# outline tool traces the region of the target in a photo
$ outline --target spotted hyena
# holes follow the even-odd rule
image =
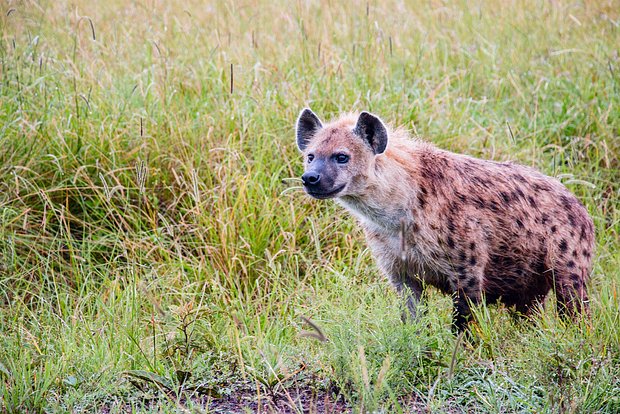
[[[559,182],[528,167],[507,162],[487,161],[442,150],[428,143],[411,139],[403,129],[391,130],[377,117],[367,112],[346,116],[324,125],[310,109],[304,109],[299,116],[296,127],[297,144],[305,158],[305,170],[302,179],[306,193],[317,199],[334,198],[359,220],[378,265],[399,292],[406,296],[409,310],[413,316],[424,285],[431,285],[453,296],[455,315],[454,324],[460,330],[465,326],[470,314],[470,303],[500,301],[524,314],[541,302],[552,288],[556,293],[559,311],[573,315],[589,309],[586,285],[590,272],[594,243],[594,226],[584,206]]]

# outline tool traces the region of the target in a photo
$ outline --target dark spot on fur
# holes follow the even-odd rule
[[[566,240],[562,239],[559,244],[559,248],[561,252],[566,252],[567,248],[567,244]]]
[[[498,205],[495,201],[491,201],[489,204],[489,209],[494,212],[499,212],[499,210],[500,210]]]
[[[453,240],[452,236],[448,236],[447,239],[447,244],[450,249],[454,248],[455,244],[454,240]]]
[[[506,221],[503,217],[499,216],[498,218],[497,216],[497,224],[496,222],[497,228],[501,228],[503,229],[507,227],[508,227],[508,225]]]
[[[583,252],[582,251],[584,257],[589,258],[590,256],[590,252],[588,250],[584,249]]]
[[[505,204],[509,204],[511,200],[510,195],[508,193],[504,192],[500,192],[500,196],[502,197],[502,200]]]
[[[411,226],[411,230],[415,233],[419,232],[420,228],[418,224],[415,221]]]
[[[550,229],[552,233],[556,233],[557,229],[557,226],[556,225],[552,225]]]
[[[586,229],[585,225],[582,225],[581,227],[580,240],[582,241],[586,239]]]
[[[545,261],[546,253],[545,251],[539,258],[535,265],[534,269],[533,269],[536,274],[542,275],[547,269],[545,265]]]
[[[488,187],[492,185],[493,183],[488,179],[483,176],[477,176],[473,177],[473,181],[474,181],[483,187]]]
[[[473,250],[471,251],[475,250],[476,246],[475,242],[471,242],[469,248],[470,246],[470,250]]]
[[[575,266],[575,262],[571,260],[567,262],[567,267],[572,268]]]
[[[575,250],[573,250],[572,255],[574,258],[577,258],[578,254],[579,253]]]
[[[522,229],[523,227],[524,229],[524,225],[521,219],[517,218],[516,221],[517,226]]]
[[[541,222],[543,225],[547,223],[549,219],[547,214],[545,213],[544,212],[541,216]]]
[[[473,277],[468,280],[467,285],[470,288],[474,288],[478,283],[477,279]]]
[[[574,281],[579,281],[580,279],[578,275],[574,273],[571,273],[570,275],[570,279]]]
[[[456,269],[459,274],[463,275],[467,272],[466,271],[464,266],[458,266],[457,269]]]
[[[471,266],[475,266],[477,262],[476,258],[475,256],[471,256],[469,262]]]
[[[424,195],[422,193],[418,193],[418,197],[417,195],[419,205],[421,209],[424,209],[426,204],[426,199]]]
[[[450,232],[453,233],[455,232],[455,226],[453,220],[450,218],[448,218],[447,223],[447,227]]]
[[[571,226],[575,226],[575,224],[576,224],[574,215],[572,213],[568,213],[567,217],[569,222]]]
[[[466,260],[466,254],[463,250],[459,251],[459,260],[462,262]]]
[[[527,198],[529,203],[532,207],[536,208],[537,206],[536,202],[532,196],[528,196]]]
[[[541,191],[550,191],[550,189],[551,189],[549,185],[545,183],[534,183],[532,186],[533,189],[538,192]]]
[[[517,267],[516,271],[515,269],[515,272],[518,276],[522,276],[524,274],[524,270],[520,267]]]
[[[480,196],[476,196],[473,200],[475,206],[482,209],[486,207],[486,205],[484,201]]]
[[[459,200],[464,203],[468,202],[467,201],[467,196],[459,192],[457,192],[456,195]]]
[[[560,198],[561,203],[562,205],[565,209],[570,211],[571,207],[571,205],[570,201],[568,197],[564,195],[563,194]]]
[[[521,188],[517,188],[515,191],[520,198],[524,198],[525,196],[525,195]]]

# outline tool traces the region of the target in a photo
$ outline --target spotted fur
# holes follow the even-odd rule
[[[470,316],[470,303],[501,301],[525,314],[544,300],[550,290],[555,290],[559,311],[573,315],[588,310],[587,281],[591,270],[594,245],[594,227],[586,209],[560,182],[528,167],[512,163],[483,160],[442,150],[428,143],[410,138],[403,129],[390,130],[377,118],[367,113],[357,116],[348,115],[324,126],[319,122],[310,133],[303,130],[303,112],[297,127],[305,138],[303,152],[306,158],[306,172],[312,171],[323,180],[314,194],[307,183],[306,190],[317,198],[334,198],[359,220],[378,265],[399,292],[406,293],[409,309],[414,315],[423,287],[431,285],[454,297],[455,326],[462,330]],[[345,165],[330,164],[331,157],[342,152],[350,157]],[[377,152],[383,127],[388,146],[382,152]],[[359,124],[371,120],[376,123],[366,128]],[[373,138],[360,133],[379,131]],[[332,189],[338,190],[337,194],[329,194]]]

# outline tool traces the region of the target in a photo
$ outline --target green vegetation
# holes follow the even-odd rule
[[[562,2],[552,1],[407,2],[267,1],[102,2],[3,1],[0,20],[0,412],[214,412],[272,410],[338,412],[347,407],[354,412],[618,412],[620,408],[620,239],[620,8],[615,1]],[[293,125],[300,108],[309,105],[326,119],[351,110],[369,110],[447,149],[485,158],[520,161],[561,179],[586,205],[595,220],[598,247],[590,290],[593,320],[576,324],[561,321],[550,306],[532,321],[514,319],[506,308],[479,307],[471,338],[460,342],[450,333],[450,300],[429,289],[424,317],[411,326],[400,323],[398,298],[378,272],[353,219],[333,203],[309,200],[299,187],[302,162],[295,147]]]

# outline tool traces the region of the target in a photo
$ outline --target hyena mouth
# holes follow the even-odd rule
[[[330,192],[319,192],[313,191],[306,189],[307,193],[314,198],[319,199],[324,199],[331,198],[335,196],[344,189],[344,188],[346,184],[343,184],[343,185]]]

